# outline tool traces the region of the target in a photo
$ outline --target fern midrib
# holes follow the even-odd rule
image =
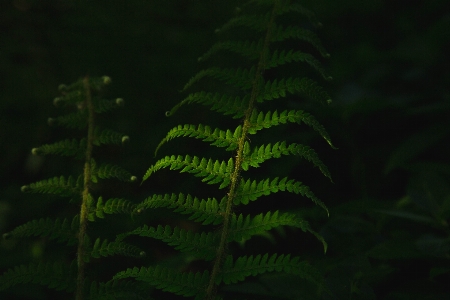
[[[233,201],[236,196],[236,191],[239,184],[240,173],[244,159],[244,149],[245,143],[248,137],[248,131],[251,125],[250,118],[254,108],[254,104],[258,95],[260,92],[260,83],[263,78],[263,74],[266,66],[266,61],[277,10],[279,6],[279,1],[275,0],[270,20],[267,25],[267,29],[263,47],[261,51],[252,85],[249,103],[244,117],[244,121],[241,135],[238,141],[238,147],[234,165],[235,165],[234,171],[231,175],[231,181],[229,191],[227,195],[227,200],[223,224],[222,231],[216,257],[206,292],[206,299],[213,300],[216,294],[216,279],[220,271],[227,252],[227,243],[229,232],[230,221],[232,216],[233,205]]]
[[[94,138],[94,109],[89,81],[87,75],[83,80],[83,84],[86,94],[85,104],[88,111],[88,125],[87,142],[85,158],[86,159],[84,167],[84,186],[82,194],[80,214],[80,224],[78,236],[77,265],[78,265],[76,299],[78,300],[82,300],[83,298],[85,275],[85,264],[84,260],[86,247],[85,244],[85,240],[88,217],[88,209],[87,205],[88,201],[91,182],[92,168],[91,163]]]

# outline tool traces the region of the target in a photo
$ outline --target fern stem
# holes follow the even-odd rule
[[[236,191],[239,185],[240,173],[244,159],[244,149],[245,143],[248,137],[248,131],[251,124],[250,119],[254,106],[257,97],[260,92],[261,84],[260,84],[263,79],[264,70],[266,69],[266,62],[270,41],[276,14],[279,4],[279,0],[275,0],[270,20],[267,25],[267,29],[263,47],[260,54],[254,79],[252,85],[251,95],[246,112],[242,129],[242,133],[239,139],[237,152],[235,160],[235,167],[231,176],[231,180],[224,217],[222,231],[215,261],[211,273],[209,284],[206,291],[206,299],[211,300],[215,299],[216,293],[216,279],[219,274],[227,252],[227,244],[229,229],[233,206],[233,201],[236,196]]]
[[[84,292],[85,272],[85,252],[86,248],[85,244],[87,223],[88,221],[88,200],[90,196],[91,172],[91,163],[94,135],[94,109],[92,101],[91,91],[88,76],[83,79],[86,96],[85,104],[88,111],[88,125],[87,142],[85,158],[86,159],[84,167],[84,186],[82,194],[82,200],[80,214],[80,223],[78,235],[77,266],[78,265],[76,298],[78,300],[82,300]]]

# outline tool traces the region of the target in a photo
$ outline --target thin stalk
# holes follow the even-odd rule
[[[235,167],[231,177],[231,181],[229,191],[227,195],[227,200],[222,230],[219,245],[217,251],[216,258],[212,269],[209,283],[206,292],[206,299],[211,300],[215,299],[216,293],[216,281],[217,277],[220,272],[228,250],[228,242],[227,244],[230,222],[232,215],[233,205],[233,201],[236,195],[239,184],[241,167],[244,160],[244,146],[247,139],[248,131],[251,124],[250,119],[254,106],[257,97],[260,92],[260,83],[262,82],[272,32],[275,19],[278,1],[275,1],[275,3],[270,20],[267,26],[267,30],[264,42],[264,46],[260,54],[256,71],[255,76],[253,80],[251,94],[250,98],[244,119],[244,123],[242,129],[242,133],[239,139],[237,153],[235,159]]]
[[[92,170],[91,165],[94,135],[94,109],[92,101],[91,91],[88,77],[84,77],[83,82],[86,95],[85,104],[88,111],[88,128],[86,149],[84,171],[84,186],[82,194],[82,200],[80,212],[80,223],[78,235],[77,266],[78,265],[77,281],[76,300],[82,300],[84,295],[85,271],[85,265],[86,247],[85,245],[86,231],[88,219],[88,209],[87,204],[90,196],[91,174]]]

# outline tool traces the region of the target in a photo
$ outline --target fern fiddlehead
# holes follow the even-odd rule
[[[251,1],[243,8],[249,10],[228,21],[218,32],[223,32],[235,29],[250,31],[258,40],[230,41],[218,42],[199,59],[204,62],[219,52],[231,52],[250,61],[250,67],[224,68],[216,66],[202,70],[191,78],[182,90],[186,91],[202,80],[211,79],[225,83],[234,92],[229,94],[203,90],[191,94],[165,114],[170,117],[183,105],[193,103],[209,106],[211,110],[240,119],[241,123],[237,127],[224,130],[206,125],[182,124],[171,129],[156,150],[174,138],[187,137],[198,139],[233,153],[229,159],[221,160],[190,155],[171,155],[158,160],[145,172],[144,181],[162,168],[193,174],[207,184],[216,184],[224,194],[221,199],[210,198],[202,199],[183,193],[177,194],[153,195],[137,205],[136,212],[156,208],[165,207],[182,214],[190,215],[189,219],[206,225],[211,224],[217,225],[216,230],[196,233],[178,227],[164,226],[152,227],[145,225],[118,237],[120,241],[133,234],[162,240],[182,252],[187,252],[196,257],[211,262],[211,269],[200,272],[179,272],[159,265],[129,269],[115,275],[116,280],[131,277],[150,284],[164,291],[186,296],[192,296],[196,299],[221,299],[220,286],[245,280],[247,277],[274,271],[295,274],[324,289],[322,278],[315,269],[299,257],[293,257],[289,254],[267,253],[235,257],[228,249],[231,242],[238,242],[280,226],[292,226],[313,234],[322,242],[325,250],[327,246],[322,237],[310,228],[308,222],[296,214],[276,211],[262,212],[256,215],[240,214],[235,213],[235,208],[256,201],[261,197],[280,192],[290,192],[308,198],[328,212],[324,203],[303,183],[287,177],[268,178],[257,180],[247,177],[246,172],[274,158],[291,155],[299,156],[310,162],[331,180],[329,171],[313,149],[305,145],[283,141],[254,146],[249,143],[249,137],[274,126],[290,123],[304,124],[312,128],[332,147],[331,139],[323,126],[310,114],[301,110],[279,110],[259,111],[265,102],[273,101],[281,108],[281,99],[291,95],[309,98],[326,103],[331,101],[329,95],[311,78],[282,77],[271,79],[265,74],[267,70],[291,63],[304,62],[326,79],[330,79],[315,58],[310,54],[290,49],[276,49],[275,44],[290,39],[302,40],[311,45],[324,57],[329,57],[314,32],[293,25],[283,26],[277,22],[284,14],[294,13],[315,23],[314,14],[296,3],[280,0],[270,1]]]

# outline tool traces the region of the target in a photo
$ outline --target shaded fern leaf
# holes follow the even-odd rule
[[[250,69],[246,69],[242,68],[234,69],[212,68],[203,70],[199,72],[193,77],[192,77],[184,87],[182,91],[185,91],[195,83],[199,81],[205,77],[211,77],[222,81],[233,86],[242,90],[247,90],[251,88],[252,82],[253,77],[254,79],[255,68],[253,67]]]
[[[126,237],[132,235],[138,235],[144,237],[149,237],[161,240],[174,247],[174,249],[184,252],[189,252],[197,257],[200,257],[206,260],[211,260],[215,257],[216,251],[216,247],[218,243],[217,235],[210,232],[195,233],[189,230],[185,230],[178,227],[171,228],[169,225],[164,226],[158,225],[156,228],[145,225],[144,226],[118,236],[117,240],[121,241]]]
[[[230,175],[234,167],[234,162],[232,158],[227,162],[204,158],[200,158],[196,156],[192,157],[188,155],[184,157],[180,155],[176,156],[172,155],[159,160],[152,166],[148,169],[143,179],[144,182],[153,173],[162,168],[170,167],[170,170],[177,170],[181,169],[180,173],[187,172],[192,173],[197,177],[205,177],[201,180],[209,184],[221,183],[219,188],[225,188],[231,182]]]
[[[38,236],[47,237],[55,240],[59,242],[64,242],[68,245],[73,245],[77,244],[77,232],[79,224],[79,218],[77,214],[70,222],[67,218],[53,220],[49,218],[33,220],[17,227],[13,230],[3,235],[4,239],[15,238],[20,238],[32,236]]]
[[[46,144],[36,148],[32,148],[32,153],[36,155],[49,155],[49,154],[65,156],[72,156],[77,159],[81,159],[85,157],[84,156],[86,149],[86,139],[82,138],[80,141],[75,139],[69,140],[65,140],[51,144]]]
[[[232,115],[233,118],[240,118],[245,115],[245,111],[249,100],[249,94],[243,97],[226,95],[219,93],[214,93],[206,92],[202,91],[202,92],[193,93],[188,95],[185,99],[172,108],[170,111],[166,112],[166,116],[170,116],[174,114],[182,105],[186,104],[197,103],[208,106],[211,106],[211,110],[219,112],[225,115]]]
[[[222,51],[227,51],[236,53],[251,60],[257,59],[261,50],[263,45],[262,39],[256,42],[254,41],[231,41],[219,42],[214,45],[204,54],[197,60],[204,61],[217,52]]]
[[[100,114],[101,113],[107,112],[120,107],[123,106],[124,102],[123,98],[118,98],[114,100],[108,100],[101,98],[94,97],[93,100],[94,110],[95,112]]]
[[[250,118],[250,126],[248,132],[251,134],[256,134],[258,130],[265,128],[269,128],[276,125],[285,124],[289,122],[294,123],[301,124],[302,122],[312,128],[322,136],[332,148],[336,149],[333,145],[330,138],[328,133],[324,127],[310,114],[301,110],[286,110],[280,113],[276,110],[273,112],[269,111],[264,114],[264,112],[259,112],[254,109]]]
[[[139,213],[145,209],[154,208],[166,207],[171,209],[175,212],[183,214],[188,214],[192,215],[187,219],[197,222],[202,222],[203,226],[209,224],[216,225],[222,223],[223,219],[223,214],[222,216],[225,198],[220,203],[214,198],[202,199],[181,193],[177,195],[176,194],[154,195],[146,199],[141,203],[137,205],[135,211]]]
[[[95,241],[90,253],[91,257],[97,258],[111,256],[116,255],[120,255],[134,257],[143,257],[146,255],[143,250],[133,245],[131,245],[121,241],[116,241],[110,242],[106,239],[97,238]]]
[[[209,126],[200,124],[196,126],[196,125],[187,124],[185,125],[179,125],[176,127],[171,129],[163,140],[160,142],[155,151],[155,155],[161,146],[172,139],[178,137],[193,137],[200,140],[207,142],[213,142],[210,144],[219,147],[227,147],[226,150],[228,151],[235,150],[237,147],[238,139],[242,131],[242,126],[238,126],[234,132],[234,133],[229,130],[224,131],[217,128],[213,130]]]
[[[118,198],[113,198],[109,199],[105,202],[103,202],[103,198],[99,197],[97,201],[96,207],[95,211],[89,213],[91,214],[95,214],[96,217],[101,218],[105,218],[105,214],[116,214],[120,213],[131,214],[137,205],[126,199]]]
[[[109,129],[104,129],[100,131],[97,127],[95,131],[95,136],[94,145],[99,146],[103,144],[121,144],[126,140],[128,139],[128,136],[122,134]]]
[[[259,167],[259,164],[264,162],[269,159],[274,158],[279,158],[283,155],[296,155],[300,156],[313,163],[317,167],[318,167],[323,174],[331,180],[331,176],[328,169],[325,165],[319,158],[316,152],[311,148],[307,146],[295,143],[287,145],[285,141],[280,142],[276,142],[275,144],[271,144],[263,145],[259,147],[255,147],[252,153],[244,158],[242,166],[243,170],[248,170],[248,167],[251,166],[256,168]]]
[[[159,289],[187,297],[195,296],[194,300],[201,300],[205,299],[205,286],[207,285],[209,278],[209,271],[204,271],[203,273],[197,272],[198,273],[186,272],[182,273],[171,269],[157,266],[155,267],[141,267],[140,269],[136,267],[132,269],[130,268],[125,271],[120,272],[115,275],[113,279],[134,278],[137,280],[146,282],[154,286]]]
[[[131,281],[120,281],[112,280],[105,283],[92,282],[90,288],[89,295],[88,299],[93,300],[104,300],[127,299],[153,299],[148,297],[148,287],[139,282]]]
[[[269,21],[271,17],[270,13],[262,15],[244,15],[236,17],[231,19],[221,27],[218,29],[216,29],[216,33],[223,32],[231,29],[237,27],[244,27],[249,28],[255,31],[262,31],[266,29]]]
[[[83,129],[87,127],[87,116],[85,112],[86,111],[79,111],[79,112],[68,114],[66,115],[48,119],[48,124],[50,125],[54,125],[63,126],[67,128],[74,129]]]
[[[303,278],[311,282],[320,287],[324,288],[324,279],[316,269],[309,265],[306,261],[302,261],[297,257],[291,258],[290,254],[287,255],[281,254],[282,255],[274,254],[270,256],[267,254],[252,256],[254,255],[238,257],[234,262],[231,255],[227,256],[221,274],[218,278],[217,282],[223,281],[225,284],[236,283],[245,280],[246,277],[253,276],[269,272],[282,272],[299,275]]]
[[[288,180],[287,176],[279,180],[279,177],[275,177],[273,180],[267,179],[259,181],[247,179],[249,180],[242,179],[237,192],[237,196],[234,200],[234,205],[242,204],[246,205],[250,201],[254,201],[260,197],[264,195],[269,195],[276,192],[281,191],[287,191],[292,193],[299,194],[310,199],[316,204],[320,206],[329,214],[328,210],[324,203],[317,198],[308,186],[304,185],[300,182],[295,180]]]
[[[107,164],[103,164],[93,170],[92,178],[93,176],[93,182],[97,182],[97,177],[103,179],[114,178],[118,179],[122,181],[128,182],[136,180],[137,179],[133,176],[126,170],[121,167],[116,165]]]
[[[69,266],[59,263],[44,263],[24,265],[17,266],[7,271],[0,276],[0,290],[3,290],[15,285],[22,284],[33,283],[43,285],[55,290],[71,292],[75,289],[76,267],[76,260]]]
[[[21,191],[28,193],[39,193],[52,194],[64,197],[68,197],[77,196],[80,194],[82,188],[81,175],[76,182],[71,175],[67,179],[63,176],[60,176],[45,180],[40,181],[26,185],[22,186]]]

